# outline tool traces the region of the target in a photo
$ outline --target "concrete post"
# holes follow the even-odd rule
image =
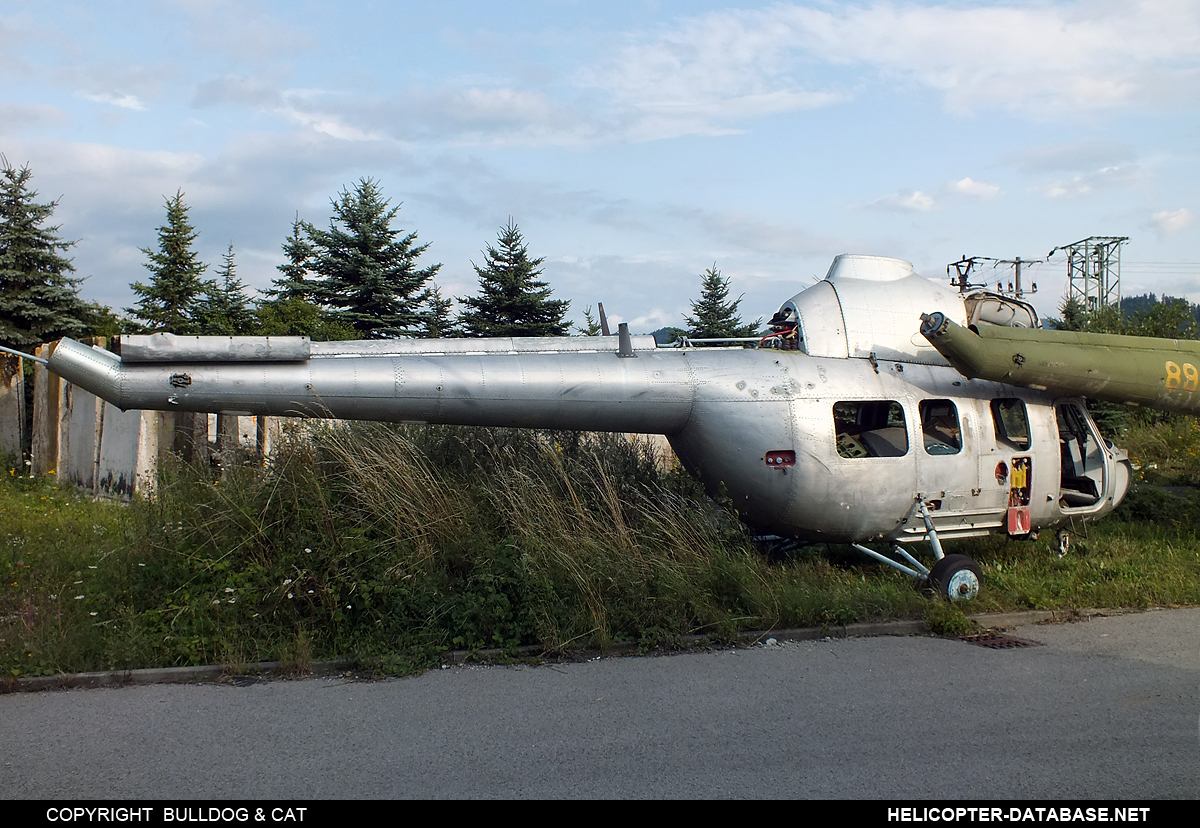
[[[239,417],[235,414],[216,414],[216,447],[218,460],[223,474],[238,463],[238,458],[240,450]]]
[[[60,466],[58,472],[61,478],[91,490],[96,488],[100,446],[104,429],[105,409],[107,404],[94,395],[69,383],[63,383],[61,422],[59,444]]]
[[[19,357],[0,353],[0,455],[11,455],[18,464],[23,460],[25,449],[25,389],[23,373],[23,360]]]
[[[96,493],[128,500],[136,493],[149,493],[156,479],[160,434],[169,433],[169,424],[164,421],[172,415],[160,412],[133,410],[123,412],[104,402],[102,431],[96,466]]]
[[[58,471],[62,380],[39,362],[34,369],[34,404],[31,443],[31,474],[36,476]],[[48,359],[53,351],[54,343],[36,347],[35,355]]]
[[[204,413],[173,412],[173,438],[170,443],[171,449],[186,462],[206,465],[209,461],[209,415]]]

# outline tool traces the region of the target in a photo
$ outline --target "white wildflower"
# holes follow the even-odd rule
[[[75,596],[75,600],[80,600],[85,598],[87,596],[80,594],[82,595],[79,595]]]

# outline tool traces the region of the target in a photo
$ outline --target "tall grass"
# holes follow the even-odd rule
[[[1183,415],[1168,415],[1155,418],[1153,422],[1129,430],[1121,436],[1119,443],[1138,467],[1138,481],[1167,485],[1181,485],[1200,486],[1200,418]]]
[[[69,566],[92,567],[81,577],[94,583],[72,620],[74,648],[53,647],[46,627],[30,627],[5,639],[3,668],[10,673],[163,665],[350,656],[391,669],[428,661],[447,649],[540,645],[548,651],[627,640],[653,644],[696,630],[726,635],[775,615],[764,562],[734,517],[710,499],[681,471],[666,466],[647,445],[620,436],[436,427],[412,428],[374,424],[318,424],[286,437],[265,470],[245,467],[221,475],[179,464],[163,470],[154,497],[123,508],[80,502],[79,509],[102,509],[114,525],[111,542],[73,552]],[[49,591],[44,576],[31,591]]]
[[[369,668],[398,673],[433,663],[446,649],[514,648],[532,643],[551,653],[627,641],[651,648],[697,632],[724,641],[739,630],[848,623],[856,620],[929,615],[930,601],[907,577],[839,547],[805,547],[782,561],[768,562],[730,510],[646,444],[617,435],[376,424],[304,424],[283,438],[268,463],[218,471],[173,463],[162,470],[154,496],[123,507],[69,495],[47,480],[19,479],[14,468],[0,487],[0,675],[213,663],[241,666],[274,659],[300,667],[313,659],[348,657]],[[1192,501],[1150,491],[1132,495],[1120,518],[1100,524],[1062,561],[1053,553],[1051,532],[1034,544],[993,538],[950,545],[978,559],[986,580],[977,609],[1200,603],[1200,565]]]

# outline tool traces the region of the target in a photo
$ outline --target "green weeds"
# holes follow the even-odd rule
[[[179,464],[163,469],[154,497],[125,505],[96,502],[11,472],[0,485],[0,675],[8,677],[76,671],[217,663],[241,673],[261,661],[282,661],[285,672],[304,673],[313,661],[344,657],[368,673],[403,673],[434,665],[447,649],[500,649],[514,656],[521,645],[537,645],[549,654],[630,641],[643,651],[675,646],[683,635],[700,634],[724,643],[743,630],[811,626],[834,628],[865,619],[924,618],[931,629],[949,635],[966,623],[962,610],[929,598],[904,575],[837,548],[810,547],[770,564],[726,507],[705,495],[690,477],[624,436],[468,428],[308,424],[283,442],[266,467],[229,469],[223,475]],[[995,537],[948,545],[980,562],[986,584],[972,610],[1200,604],[1200,549],[1195,532],[1200,503],[1194,494],[1135,489],[1118,515],[1078,533],[1069,555],[1059,560],[1051,532],[1032,544]]]

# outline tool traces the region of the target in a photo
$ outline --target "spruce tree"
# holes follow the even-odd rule
[[[313,299],[332,311],[337,319],[355,328],[364,339],[376,339],[422,334],[428,319],[428,312],[423,307],[428,297],[426,283],[437,273],[440,263],[419,269],[416,262],[429,245],[416,245],[416,233],[404,234],[391,226],[400,207],[389,208],[389,200],[384,199],[376,182],[368,178],[359,181],[353,191],[345,190],[332,202],[334,214],[327,231],[308,225],[304,229],[312,248],[311,269],[320,279],[314,286]]]
[[[538,280],[544,258],[530,259],[522,236],[512,219],[499,233],[498,247],[489,246],[484,253],[484,267],[473,265],[480,282],[479,296],[459,299],[466,309],[459,316],[460,325],[467,336],[565,336],[570,326],[564,319],[569,307],[569,301],[551,299],[551,290],[545,282]]]
[[[443,297],[438,285],[434,284],[429,293],[429,312],[424,330],[424,335],[429,338],[452,338],[460,335],[451,318],[452,300]]]
[[[44,226],[59,202],[37,203],[37,192],[29,188],[31,173],[28,166],[16,170],[0,155],[0,345],[27,351],[39,344],[65,336],[79,337],[84,331],[83,319],[89,312],[78,296],[78,280],[69,276],[75,269],[70,259],[60,255],[76,243],[60,240],[58,234],[59,226]]]
[[[581,326],[576,326],[582,336],[601,336],[603,331],[600,323],[596,317],[592,314],[592,306],[589,305],[584,312],[584,324]]]
[[[702,291],[700,300],[691,304],[694,316],[684,316],[688,327],[686,336],[697,339],[710,338],[747,337],[756,335],[761,327],[761,318],[750,324],[742,322],[738,311],[742,297],[731,301],[729,297],[730,282],[714,266],[702,274]]]
[[[188,221],[188,207],[184,204],[182,190],[174,196],[166,199],[167,223],[157,229],[159,249],[141,248],[150,260],[144,265],[152,274],[149,284],[135,282],[130,286],[141,298],[137,305],[125,311],[140,320],[140,327],[147,331],[162,331],[180,334],[199,333],[198,312],[201,298],[207,283],[201,278],[208,265],[202,264],[192,246],[198,235]]]
[[[206,335],[243,335],[252,333],[255,328],[255,317],[245,290],[245,285],[236,275],[233,247],[231,243],[215,279],[206,283],[205,292],[198,304],[197,321],[200,333]]]
[[[314,341],[331,341],[352,340],[358,338],[358,332],[318,306],[298,297],[288,299],[279,299],[259,303],[256,314],[256,330],[260,336],[307,336]]]
[[[314,248],[307,238],[312,226],[300,220],[297,215],[293,223],[292,234],[286,238],[282,246],[287,262],[276,267],[284,276],[273,281],[273,287],[265,291],[269,297],[286,300],[296,298],[310,301],[316,289],[316,285],[311,270]]]

